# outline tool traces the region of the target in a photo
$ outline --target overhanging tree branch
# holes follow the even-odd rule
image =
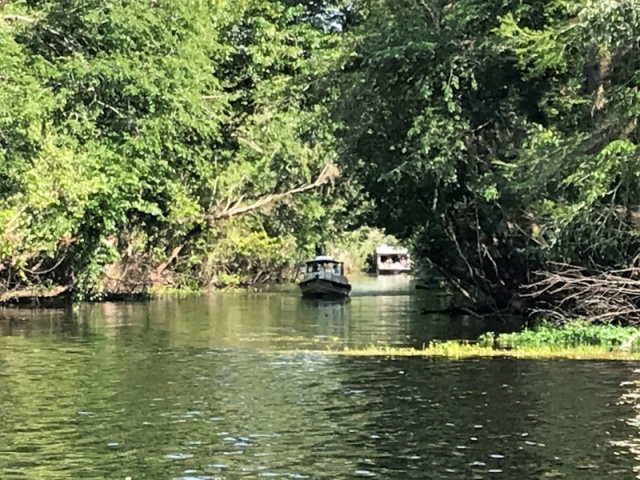
[[[20,21],[33,24],[37,22],[38,20],[37,18],[31,17],[15,14],[2,14],[4,15],[0,15],[0,19],[3,19],[9,21]]]
[[[314,182],[296,187],[282,193],[268,194],[261,197],[251,203],[242,203],[242,197],[234,201],[228,199],[213,212],[205,216],[205,220],[210,223],[217,220],[240,215],[263,207],[300,193],[318,188],[330,182],[334,182],[340,175],[340,170],[333,164],[328,164],[318,176]]]

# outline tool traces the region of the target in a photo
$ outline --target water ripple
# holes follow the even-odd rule
[[[587,480],[634,477],[640,473],[639,371],[637,366],[599,362],[521,361],[510,359],[481,359],[458,361],[327,356],[317,352],[326,346],[421,341],[447,332],[451,325],[410,317],[415,301],[410,296],[355,297],[348,305],[303,304],[296,297],[256,296],[250,301],[240,296],[227,303],[218,297],[189,302],[178,308],[174,302],[118,308],[117,325],[98,327],[89,335],[43,332],[0,338],[0,478],[116,478],[124,479],[305,478],[322,479],[372,477],[395,479],[453,478],[578,478]],[[317,353],[284,353],[313,346]]]

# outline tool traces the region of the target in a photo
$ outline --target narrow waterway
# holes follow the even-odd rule
[[[441,301],[437,295],[413,290],[405,277],[366,278],[354,285],[353,297],[347,302],[303,302],[295,289],[286,287],[258,293],[228,293],[156,300],[149,303],[84,305],[75,311],[0,310],[0,479],[190,479],[289,478],[331,479],[373,477],[384,479],[544,479],[640,479],[640,364],[575,361],[531,361],[508,359],[451,360],[411,358],[395,359],[323,355],[327,348],[376,345],[418,346],[435,338],[473,338],[484,327],[468,319],[420,315],[418,310]]]

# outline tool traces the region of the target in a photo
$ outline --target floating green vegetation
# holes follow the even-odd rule
[[[640,330],[636,328],[607,325],[590,325],[583,322],[565,326],[556,326],[544,323],[536,328],[513,333],[496,335],[492,332],[482,335],[476,342],[456,341],[435,341],[421,348],[401,348],[386,346],[370,346],[362,348],[345,348],[341,350],[329,349],[325,353],[329,355],[360,356],[417,357],[441,357],[458,359],[477,357],[508,357],[528,359],[544,359],[555,358],[578,359],[629,360],[640,360],[640,351],[633,348],[633,344],[640,338]]]
[[[538,348],[542,347],[549,348],[574,348],[586,346],[592,346],[607,349],[616,349],[624,345],[625,349],[630,348],[636,339],[635,335],[640,332],[639,328],[610,325],[589,324],[585,322],[578,322],[561,326],[545,322],[534,328],[511,333],[504,333],[496,335],[491,331],[479,337],[478,344],[482,346],[489,346],[501,348]]]
[[[532,347],[525,347],[510,349],[502,349],[483,346],[476,344],[447,341],[449,342],[434,343],[424,348],[402,348],[373,346],[361,348],[346,348],[342,350],[327,350],[323,353],[328,355],[345,356],[365,356],[404,357],[437,357],[457,359],[473,358],[508,357],[526,359],[581,359],[620,360],[635,361],[640,360],[640,353],[623,350],[608,350],[601,347],[589,346],[584,346],[573,348],[543,347],[536,348]]]

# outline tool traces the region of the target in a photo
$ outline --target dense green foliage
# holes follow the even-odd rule
[[[347,171],[362,181],[375,203],[378,223],[389,227],[391,233],[413,238],[420,253],[469,299],[488,303],[497,309],[525,307],[525,302],[519,295],[522,285],[532,281],[532,272],[549,268],[550,262],[566,262],[599,270],[636,266],[640,249],[637,220],[640,192],[638,161],[640,61],[640,4],[635,0],[609,1],[574,0],[510,1],[464,0],[459,2],[404,0],[360,1],[363,17],[354,29],[354,50],[344,67],[341,114],[344,124],[341,136]]]
[[[0,69],[3,86],[0,96],[0,272],[5,290],[28,285],[64,284],[80,293],[129,288],[160,280],[180,285],[209,285],[229,277],[253,280],[265,271],[283,273],[318,243],[350,224],[347,208],[358,189],[335,183],[335,167],[300,198],[286,195],[289,190],[311,186],[325,167],[335,161],[333,130],[322,82],[340,49],[340,37],[317,24],[317,17],[332,6],[330,2],[260,1],[109,1],[5,1],[0,14]],[[339,193],[337,200],[326,195],[333,187]],[[231,218],[245,210],[250,214],[238,220]],[[281,202],[270,201],[272,195],[283,195]],[[263,203],[268,210],[252,208]]]
[[[512,333],[502,333],[497,335],[491,332],[483,335],[478,339],[478,344],[482,346],[494,346],[500,348],[552,347],[563,348],[575,348],[585,346],[596,346],[610,349],[620,347],[638,333],[638,328],[609,325],[594,325],[582,322],[577,322],[570,325],[560,327],[554,324],[542,323],[534,328]]]
[[[78,293],[152,282],[194,286],[282,278],[317,244],[370,224],[414,243],[416,252],[469,299],[501,310],[527,307],[520,288],[556,261],[600,271],[638,266],[640,194],[638,155],[640,100],[640,10],[638,1],[547,0],[489,1],[400,0],[314,1],[284,0],[84,1],[27,0],[2,3],[0,20],[0,216],[0,276],[8,289],[31,285],[71,285]],[[333,242],[333,246],[361,236],[353,232]]]

